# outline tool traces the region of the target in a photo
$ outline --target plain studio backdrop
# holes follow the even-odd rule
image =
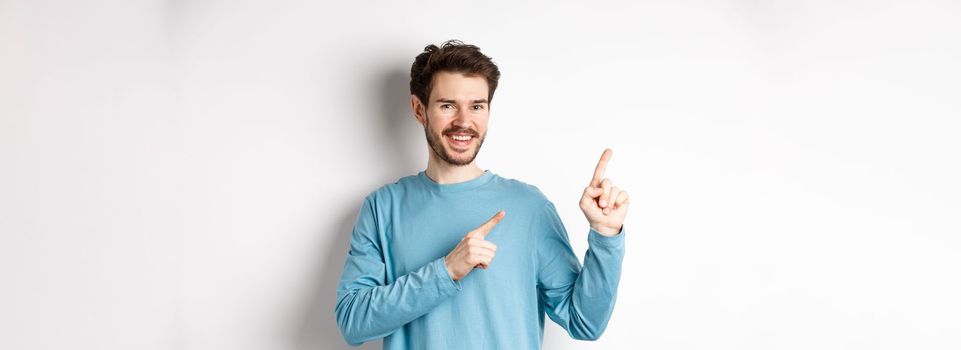
[[[0,349],[157,349],[224,350],[348,349],[334,322],[335,289],[347,250],[350,231],[364,196],[382,185],[426,168],[425,135],[409,113],[409,65],[425,45],[455,38],[478,45],[500,65],[503,76],[493,101],[489,135],[477,161],[482,168],[538,186],[557,206],[578,256],[584,256],[588,226],[576,203],[604,146],[616,150],[607,175],[632,194],[624,268],[615,311],[605,334],[596,342],[575,341],[550,321],[545,330],[545,349],[961,349],[961,119],[961,3],[954,1],[687,1],[553,2],[83,1],[1,0],[0,17]]]

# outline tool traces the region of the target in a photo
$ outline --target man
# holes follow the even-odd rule
[[[568,236],[554,206],[536,187],[480,169],[474,161],[487,133],[490,105],[500,74],[496,65],[475,46],[449,40],[440,47],[429,44],[412,65],[410,83],[412,112],[425,131],[429,157],[427,170],[384,186],[366,197],[353,230],[349,252],[337,291],[335,315],[342,334],[352,346],[384,337],[384,349],[539,349],[543,339],[544,313],[576,339],[595,340],[604,332],[614,306],[624,252],[624,233],[621,226],[628,210],[628,195],[602,176],[612,152],[605,150],[579,203],[591,227],[583,269],[569,244]]]

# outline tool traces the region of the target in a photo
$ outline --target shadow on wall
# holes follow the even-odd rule
[[[349,247],[350,235],[363,199],[368,193],[384,184],[410,174],[417,165],[415,151],[424,145],[420,141],[422,134],[411,133],[409,124],[417,125],[410,113],[409,72],[402,67],[395,67],[374,78],[373,90],[380,92],[380,105],[373,115],[367,115],[365,120],[361,122],[383,137],[372,139],[381,140],[377,155],[359,155],[357,157],[374,159],[369,168],[382,174],[382,183],[372,184],[366,192],[357,194],[357,199],[343,209],[331,226],[322,228],[318,235],[322,237],[324,250],[314,274],[306,278],[318,278],[313,284],[314,289],[310,295],[311,300],[297,322],[301,326],[296,331],[294,344],[298,350],[329,349],[335,350],[382,349],[382,340],[368,342],[359,347],[349,346],[339,332],[334,313],[337,286]]]
[[[380,155],[381,163],[389,166],[384,168],[384,183],[392,182],[403,176],[411,175],[424,169],[418,167],[426,166],[426,143],[423,128],[414,118],[410,103],[409,83],[410,79],[409,67],[397,67],[384,73],[375,84],[374,88],[380,88],[383,99],[380,106],[381,127],[380,132],[385,142],[381,146],[383,150]]]

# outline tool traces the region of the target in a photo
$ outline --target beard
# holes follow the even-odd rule
[[[486,135],[479,135],[475,130],[467,128],[452,127],[444,129],[440,135],[436,135],[429,130],[429,117],[425,116],[427,121],[424,126],[425,134],[428,144],[433,153],[437,155],[440,160],[454,166],[463,166],[472,163],[478,154]],[[462,133],[471,134],[476,143],[476,146],[464,152],[449,152],[445,145],[444,139],[448,133]],[[459,157],[451,153],[455,153],[464,156]]]

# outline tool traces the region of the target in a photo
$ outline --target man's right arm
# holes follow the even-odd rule
[[[374,209],[369,196],[365,201],[356,222],[352,233],[349,251],[337,290],[337,299],[335,309],[336,319],[341,332],[348,344],[357,345],[389,335],[404,325],[423,315],[460,290],[460,284],[452,279],[445,264],[445,257],[440,257],[398,278],[391,283],[386,283],[386,268],[382,246],[378,236],[377,223]]]

